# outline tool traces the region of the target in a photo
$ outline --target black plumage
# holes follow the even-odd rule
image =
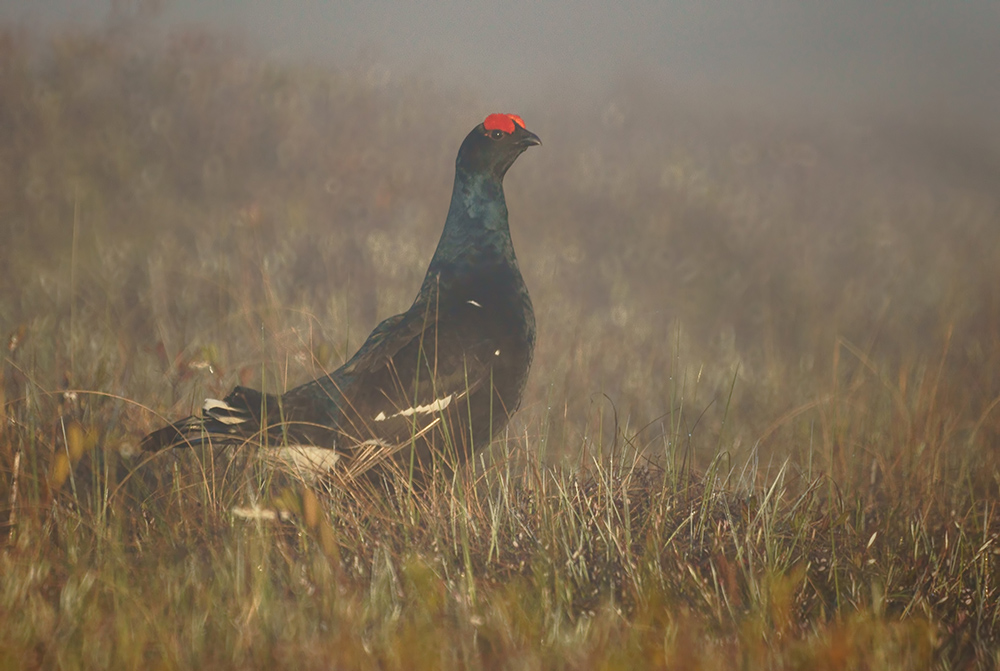
[[[510,235],[502,179],[516,158],[526,149],[541,142],[516,115],[493,114],[469,133],[459,149],[453,194],[443,232],[416,299],[406,312],[386,319],[376,327],[356,354],[341,368],[278,396],[238,386],[222,401],[207,399],[200,415],[184,418],[146,436],[141,443],[146,451],[191,444],[230,444],[257,441],[272,446],[309,446],[334,449],[357,473],[390,457],[406,464],[412,455],[420,469],[427,469],[438,455],[449,469],[489,442],[518,407],[532,358],[536,330],[532,305],[515,257]]]

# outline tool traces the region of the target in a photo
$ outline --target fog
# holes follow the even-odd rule
[[[337,64],[362,60],[394,77],[420,76],[480,93],[488,102],[518,110],[543,108],[556,95],[562,100],[605,90],[623,77],[642,77],[648,84],[683,96],[710,99],[716,106],[811,113],[837,117],[904,119],[937,126],[988,130],[994,138],[1000,121],[1000,3],[990,0],[948,3],[931,0],[895,0],[891,2],[767,0],[600,3],[596,1],[543,3],[514,0],[503,4],[476,0],[421,2],[285,0],[189,0],[111,3],[106,0],[2,0],[0,18],[36,28],[74,23],[97,24],[107,17],[113,4],[120,15],[152,10],[160,28],[199,26],[229,35],[274,57]]]
[[[1000,0],[641,0],[628,3],[334,0],[0,0],[0,492],[0,543],[19,590],[0,590],[0,649],[11,659],[166,661],[288,659],[468,664],[599,666],[602,657],[718,667],[845,657],[891,667],[969,668],[996,646],[1000,470]],[[380,322],[409,308],[423,280],[447,217],[460,142],[488,113],[518,112],[545,143],[519,157],[504,181],[512,239],[538,324],[533,361],[519,409],[502,435],[476,456],[476,479],[443,478],[411,497],[401,480],[359,496],[337,494],[339,473],[309,489],[273,470],[270,450],[171,450],[136,458],[141,437],[245,386],[278,394],[343,366]],[[230,508],[295,510],[295,523],[247,535]]]

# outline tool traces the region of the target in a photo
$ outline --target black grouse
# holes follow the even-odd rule
[[[515,114],[492,114],[468,134],[458,151],[453,194],[444,229],[416,299],[406,312],[383,320],[349,361],[333,372],[277,396],[238,386],[222,400],[206,399],[200,416],[187,417],[147,435],[141,443],[144,450],[198,444],[229,445],[251,442],[295,449],[295,463],[324,469],[342,457],[348,460],[348,472],[359,473],[391,457],[402,466],[413,464],[423,472],[442,457],[441,465],[449,469],[489,442],[506,424],[519,405],[532,359],[535,331],[533,308],[512,247],[502,180],[514,161],[528,147],[542,143]]]

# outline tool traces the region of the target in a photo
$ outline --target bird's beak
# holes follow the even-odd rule
[[[541,145],[542,143],[539,137],[533,133],[521,127],[520,137],[517,142],[525,147]]]

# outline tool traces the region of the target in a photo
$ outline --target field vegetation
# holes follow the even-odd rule
[[[546,100],[520,112],[546,144],[520,158],[506,180],[514,243],[538,313],[538,347],[526,397],[510,428],[470,467],[415,492],[404,481],[299,483],[241,454],[137,453],[140,436],[239,383],[280,391],[340,365],[380,319],[405,309],[415,294],[444,222],[458,144],[490,110],[477,95],[359,60],[340,69],[272,62],[228,40],[192,29],[149,40],[139,27],[113,24],[44,36],[0,25],[0,433],[0,668],[380,668],[959,669],[1000,667],[1000,227],[1000,152],[994,139],[923,120],[761,114],[624,81],[583,105]],[[240,520],[231,511],[252,505],[282,513],[275,522]]]

